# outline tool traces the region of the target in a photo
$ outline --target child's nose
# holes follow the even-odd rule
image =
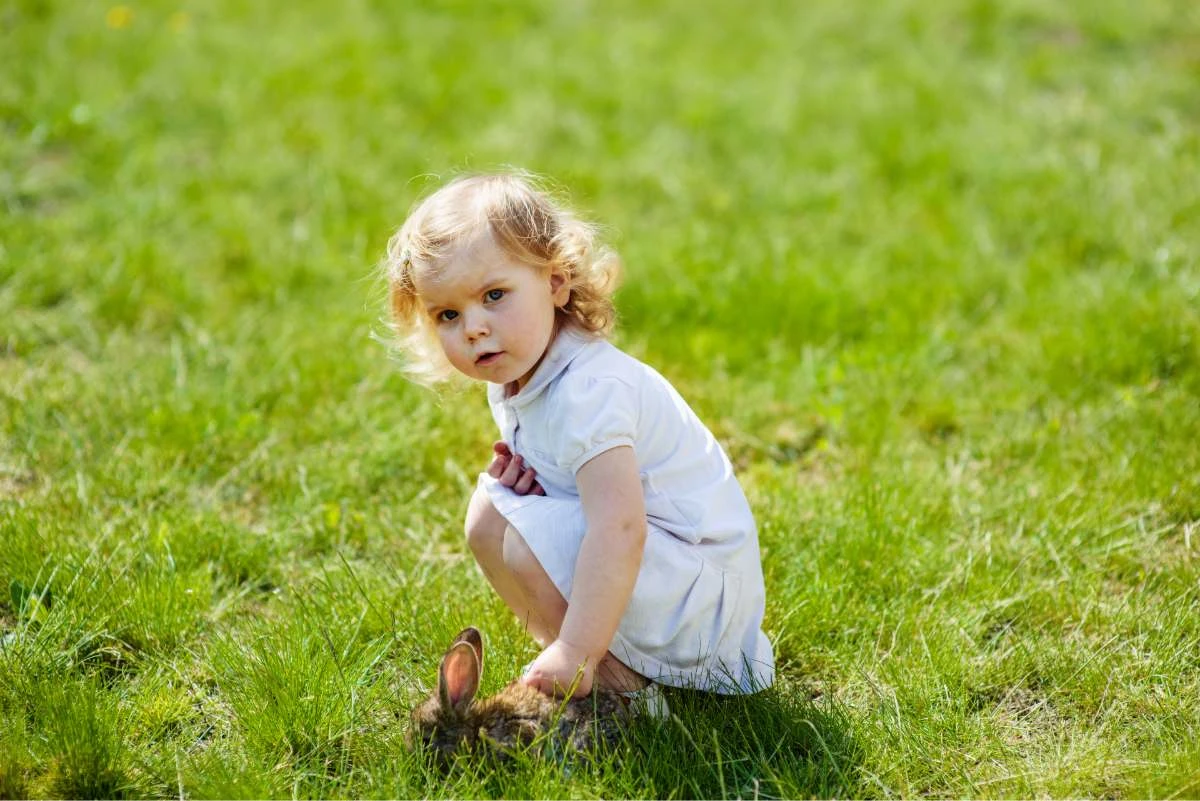
[[[466,320],[464,329],[469,339],[473,340],[488,334],[488,327],[485,314],[481,311],[469,311],[465,313]]]

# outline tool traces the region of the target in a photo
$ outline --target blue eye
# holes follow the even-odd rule
[[[498,289],[490,289],[485,295],[486,299],[494,302],[500,300],[505,294],[504,290]]]
[[[437,316],[437,320],[440,322],[449,322],[457,318],[459,312],[452,310],[442,310]]]

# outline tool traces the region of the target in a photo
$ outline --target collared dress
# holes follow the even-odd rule
[[[570,599],[576,560],[588,527],[574,476],[586,462],[612,448],[631,445],[636,455],[645,501],[647,532],[641,564],[632,595],[609,650],[628,667],[661,684],[729,694],[754,692],[772,684],[774,672],[773,648],[762,630],[765,594],[756,527],[749,505],[721,446],[669,382],[656,371],[605,341],[563,328],[526,386],[508,398],[503,385],[488,384],[488,400],[502,439],[534,469],[546,495],[518,495],[485,472],[478,479],[496,509],[518,531],[564,598]]]

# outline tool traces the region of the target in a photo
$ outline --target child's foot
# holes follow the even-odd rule
[[[635,717],[645,717],[655,720],[664,721],[670,718],[670,711],[661,685],[653,682],[638,690],[619,693],[627,701],[631,714]]]

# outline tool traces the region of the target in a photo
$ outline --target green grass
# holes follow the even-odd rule
[[[0,5],[0,583],[0,797],[679,797],[912,796],[1197,797],[1200,782],[1200,10],[1185,0],[1036,2],[582,3],[135,3],[126,14],[103,4],[16,0]],[[637,727],[622,750],[570,768],[526,758],[505,771],[478,764],[439,779],[403,747],[406,711],[430,689],[441,650],[463,624],[483,626],[491,655],[484,690],[500,687],[535,651],[476,572],[459,535],[466,496],[494,436],[480,391],[430,393],[406,384],[370,334],[382,332],[382,290],[374,274],[387,239],[420,193],[455,172],[510,164],[552,176],[605,231],[628,265],[617,342],[667,374],[716,432],[734,460],[759,520],[779,683],[760,697],[724,700],[673,692],[673,723]]]

